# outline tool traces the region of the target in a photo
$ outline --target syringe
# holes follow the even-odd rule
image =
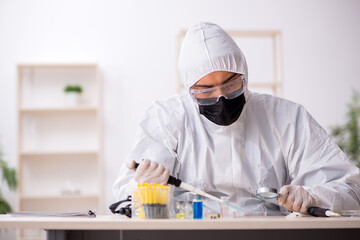
[[[199,189],[195,188],[195,187],[181,181],[181,180],[170,175],[168,180],[167,183],[186,190],[197,194],[202,196],[213,200],[221,203],[238,211],[244,211],[243,209],[233,204],[228,202],[229,201],[224,201]],[[139,164],[135,162],[134,168],[136,169],[139,165]]]

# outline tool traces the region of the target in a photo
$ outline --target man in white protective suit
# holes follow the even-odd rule
[[[269,95],[252,92],[247,88],[248,75],[245,57],[233,39],[218,25],[210,23],[199,23],[189,29],[184,39],[179,58],[179,70],[182,81],[186,89],[185,93],[154,102],[146,112],[140,124],[135,144],[120,170],[120,174],[113,187],[115,198],[119,200],[131,194],[137,183],[153,183],[166,184],[170,175],[217,197],[229,195],[229,201],[249,211],[266,211],[268,215],[282,215],[292,211],[306,213],[308,206],[319,206],[338,212],[344,209],[360,209],[360,170],[349,162],[344,154],[323,129],[302,106],[287,100]],[[278,200],[268,201],[259,199],[254,195],[259,187],[271,187],[279,190]],[[219,203],[204,198],[204,214],[219,212]],[[176,187],[174,194],[175,200],[190,200],[191,195]],[[134,161],[140,164],[134,172]]]

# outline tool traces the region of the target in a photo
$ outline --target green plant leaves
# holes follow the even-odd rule
[[[14,190],[16,189],[17,183],[16,174],[16,170],[13,168],[9,168],[4,160],[0,159],[0,167],[2,171],[2,178],[7,184],[9,188],[9,189]]]
[[[64,92],[68,93],[69,92],[73,92],[82,93],[82,87],[78,85],[67,85],[66,87],[65,85]]]
[[[349,158],[351,160],[360,168],[360,93],[355,91],[354,90],[351,103],[346,106],[348,106],[347,119],[346,124],[332,128],[331,134],[335,139],[335,140],[339,146]]]
[[[0,214],[5,214],[11,212],[12,210],[11,206],[7,203],[5,199],[0,196]]]
[[[0,149],[0,168],[2,176],[2,180],[4,180],[7,184],[9,188],[9,189],[14,190],[16,189],[18,183],[17,181],[16,174],[16,170],[13,168],[8,167],[7,162],[6,163],[3,159],[3,155]],[[10,206],[7,202],[2,196],[0,193],[0,214],[4,214],[12,211],[11,207]]]

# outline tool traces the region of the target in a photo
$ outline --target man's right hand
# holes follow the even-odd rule
[[[139,165],[135,170],[135,161],[131,160],[127,162],[127,167],[135,171],[134,180],[140,184],[146,183],[150,183],[163,184],[163,185],[167,184],[170,175],[170,171],[165,167],[163,165],[159,164],[156,162],[145,159]]]

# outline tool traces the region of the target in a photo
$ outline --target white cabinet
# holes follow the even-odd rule
[[[101,109],[101,84],[97,64],[48,65],[19,65],[17,69],[18,73],[18,173],[19,180],[18,197],[18,211],[56,212],[97,210],[97,212],[104,212],[102,184],[102,132]],[[64,89],[68,85],[80,85],[82,89],[78,103],[68,103]],[[22,239],[29,235],[31,239],[37,238],[37,233],[20,233]]]

